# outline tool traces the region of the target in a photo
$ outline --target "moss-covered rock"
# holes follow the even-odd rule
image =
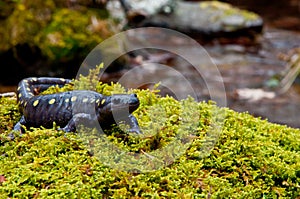
[[[251,38],[254,38],[262,32],[263,24],[262,18],[258,15],[252,12],[235,7],[230,4],[218,1],[207,1],[195,2],[162,0],[158,2],[149,0],[141,1],[128,0],[124,6],[127,11],[127,16],[129,25],[135,27],[153,26],[173,29],[190,35],[203,40],[204,41],[215,38],[222,37],[236,37],[247,36]],[[141,6],[147,4],[149,8],[143,10]],[[151,7],[155,11],[150,11]]]
[[[48,50],[43,48],[49,45],[57,48],[56,51],[62,50],[60,51],[72,50],[68,45],[76,44],[80,43],[81,47],[89,47],[88,45],[93,41],[95,45],[104,38],[108,37],[111,33],[107,24],[103,19],[107,19],[108,13],[104,10],[90,9],[83,7],[64,7],[54,0],[36,1],[29,1],[16,1],[13,11],[10,14],[6,19],[1,21],[2,25],[0,32],[4,36],[1,41],[0,46],[1,51],[7,50],[18,45],[26,44],[38,46],[45,55],[51,58],[56,58],[50,55],[49,54]],[[50,36],[55,33],[59,35],[55,37],[55,35]],[[6,4],[3,9],[9,7]],[[68,44],[67,38],[70,40]],[[63,54],[59,57],[63,57],[64,53]]]
[[[24,77],[29,75],[36,76],[58,76],[60,75],[69,77],[76,74],[78,68],[88,53],[103,40],[112,35],[113,31],[111,30],[112,24],[108,24],[107,19],[109,15],[105,8],[94,8],[83,6],[79,4],[73,4],[80,1],[72,2],[68,1],[48,0],[38,0],[34,1],[28,0],[16,1],[8,1],[0,2],[0,12],[4,11],[0,15],[0,57],[3,63],[7,63],[1,67],[5,71],[0,75],[1,83],[6,79],[12,84],[12,79],[16,78],[15,71],[18,71],[18,76]],[[85,1],[87,3],[93,1]],[[70,68],[71,66],[76,68]]]
[[[95,11],[89,10],[84,11],[86,12],[63,8],[53,13],[53,20],[41,31],[38,34],[34,39],[35,44],[41,49],[44,55],[53,60],[70,59],[74,58],[74,53],[82,57],[86,56],[89,52],[92,49],[105,38],[106,38],[112,34],[108,29],[107,23],[99,18],[99,14]]]
[[[122,132],[118,126],[106,132],[106,136],[100,136],[94,130],[85,129],[77,135],[72,133],[65,135],[55,127],[51,129],[35,128],[28,129],[25,134],[21,136],[15,133],[16,138],[12,141],[7,136],[20,116],[15,99],[1,98],[0,116],[1,120],[0,173],[0,198],[143,198],[296,198],[300,196],[300,130],[270,123],[245,113],[238,113],[226,108],[218,108],[214,103],[196,102],[190,98],[180,101],[170,97],[160,97],[155,90],[130,90],[138,95],[141,103],[139,109],[134,112],[144,133],[141,137]],[[107,94],[118,93],[125,93],[125,89],[119,84],[112,84],[94,83],[92,76],[84,77],[61,89],[53,87],[46,92],[55,92],[69,90],[74,87],[79,88],[93,87],[99,92]],[[203,146],[209,142],[215,144],[205,155]],[[222,127],[219,135],[213,133],[214,126]],[[136,170],[126,170],[126,166],[133,168],[136,163]],[[187,147],[177,150],[176,145]],[[156,168],[157,164],[161,164],[161,168]],[[162,155],[155,151],[163,151]],[[208,137],[208,132],[214,136]],[[120,158],[118,163],[115,158]]]

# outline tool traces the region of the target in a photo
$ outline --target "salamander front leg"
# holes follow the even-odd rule
[[[131,133],[135,132],[137,134],[143,134],[141,130],[140,129],[137,119],[131,114],[130,114],[127,119],[124,120],[126,124],[128,124],[130,127],[129,132],[133,132]]]
[[[19,122],[14,126],[13,131],[17,131],[21,133],[19,134],[22,135],[25,131],[23,127],[22,126],[22,125],[26,125],[26,121],[24,116],[22,116]],[[12,131],[8,136],[12,141],[15,137]]]
[[[83,125],[87,127],[95,127],[95,126],[98,122],[96,118],[91,116],[90,114],[82,113],[79,113],[75,114],[65,127],[64,127],[59,130],[62,130],[66,132],[75,132],[78,125]]]

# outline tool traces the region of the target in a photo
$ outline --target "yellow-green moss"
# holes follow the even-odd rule
[[[247,20],[256,20],[260,17],[258,15],[252,12],[246,10],[242,10],[238,8],[234,7],[231,5],[230,4],[218,1],[206,1],[204,2],[200,2],[200,7],[204,9],[210,7],[220,11],[223,11],[225,15],[225,16],[238,15],[242,15]]]
[[[54,61],[65,61],[77,56],[84,56],[88,53],[90,49],[94,47],[105,38],[111,36],[112,32],[109,28],[106,20],[108,16],[108,12],[104,9],[95,9],[80,7],[80,6],[68,8],[59,1],[53,0],[38,0],[34,1],[28,0],[16,1],[10,15],[5,19],[0,21],[1,26],[0,31],[1,40],[0,43],[0,50],[5,51],[13,48],[18,45],[27,45],[37,47],[45,58]]]
[[[116,127],[109,131],[106,138],[97,136],[93,130],[86,130],[88,139],[80,139],[78,134],[71,133],[66,135],[55,127],[51,129],[34,128],[27,130],[25,134],[21,136],[16,135],[15,140],[11,141],[6,137],[12,128],[12,123],[16,123],[20,115],[17,111],[16,100],[1,98],[1,123],[8,126],[1,126],[0,166],[0,198],[131,198],[262,198],[296,198],[300,196],[300,130],[270,123],[245,113],[238,113],[226,108],[218,108],[214,103],[196,102],[190,98],[178,101],[170,97],[160,97],[155,90],[134,90],[127,91],[137,93],[141,103],[139,109],[133,113],[138,119],[145,135],[139,137],[134,135],[124,133]],[[117,165],[121,168],[110,168],[103,160],[113,154],[113,150],[97,147],[105,145],[107,141],[120,148],[129,154],[139,152],[143,154],[160,155],[151,152],[162,149],[174,141],[179,144],[183,144],[187,141],[179,138],[189,138],[191,142],[183,153],[173,162],[165,162],[166,166],[161,169],[151,172],[142,173],[138,171],[126,172],[121,170],[126,169],[126,161]],[[218,140],[208,156],[201,156],[205,137],[211,128],[210,124],[219,123],[224,124]],[[113,93],[115,88],[118,92],[126,92],[119,84],[105,84],[96,82],[96,90],[106,94]],[[92,86],[95,82],[88,77],[82,77],[61,90],[70,90],[76,84]],[[189,114],[189,110],[197,110],[199,118]],[[86,148],[85,141],[91,142],[94,148]],[[56,92],[61,89],[53,87],[48,92]],[[197,123],[184,120],[198,118]],[[170,161],[177,151],[170,153]],[[224,121],[220,121],[220,115],[225,115]],[[104,155],[104,159],[99,158],[98,153]],[[151,162],[145,162],[148,167]],[[192,124],[183,126],[181,124]],[[129,159],[128,165],[132,163]],[[142,170],[142,166],[137,167]]]
[[[1,98],[0,99],[0,116],[1,120],[0,125],[0,134],[2,134],[12,129],[15,123],[15,121],[19,119],[20,117],[20,115],[16,100],[16,98],[15,97],[11,97],[7,98],[8,97],[3,97]]]
[[[1,41],[1,47],[6,46],[11,48],[17,45],[21,45],[25,43],[30,45],[34,45],[34,38],[40,30],[44,28],[51,19],[52,12],[55,8],[55,3],[51,0],[47,0],[43,1],[16,1],[13,11],[8,18],[2,21],[3,25],[0,29],[4,36]],[[7,49],[1,49],[2,50],[9,50]]]
[[[51,22],[40,32],[38,36],[34,38],[37,45],[42,49],[44,54],[51,59],[58,60],[62,58],[67,59],[73,57],[74,53],[79,53],[79,51],[81,55],[86,55],[89,51],[93,47],[112,34],[108,29],[108,23],[101,19],[99,12],[100,11],[92,10],[81,11],[62,8],[53,13],[53,18]],[[92,21],[92,20],[94,20],[94,25]]]

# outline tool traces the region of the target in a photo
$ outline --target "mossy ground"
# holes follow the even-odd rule
[[[55,92],[77,88],[95,87],[97,91],[105,94],[133,92],[137,94],[141,103],[139,109],[133,113],[138,119],[144,135],[138,136],[122,132],[119,128],[115,127],[104,136],[97,136],[94,131],[85,129],[86,137],[73,133],[65,134],[55,127],[51,129],[35,128],[29,129],[20,137],[17,132],[13,141],[6,138],[20,117],[15,98],[1,98],[0,116],[1,120],[0,173],[0,198],[295,198],[300,197],[300,131],[295,129],[280,125],[270,123],[245,113],[238,113],[226,108],[218,108],[214,103],[196,102],[190,98],[178,101],[170,97],[160,97],[155,90],[133,90],[127,91],[119,84],[109,84],[97,83],[92,79],[98,74],[93,71],[89,77],[84,77],[61,89],[54,87],[46,92]],[[204,154],[205,144],[214,142],[214,138],[218,139],[209,152]],[[107,149],[107,144],[113,144],[115,148],[121,149],[122,154],[118,153],[111,148]],[[213,126],[221,127],[220,134],[216,133],[218,128]],[[129,169],[135,165],[137,165],[134,170]],[[163,167],[155,170],[157,165]],[[111,161],[111,165],[104,161]],[[154,151],[163,151],[161,154]],[[177,145],[184,147],[178,149]],[[120,158],[119,163],[115,158]],[[161,162],[156,160],[161,158]]]

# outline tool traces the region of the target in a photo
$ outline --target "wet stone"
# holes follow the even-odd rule
[[[224,17],[226,18],[222,19],[223,24],[227,26],[232,26],[236,27],[237,26],[241,26],[241,27],[245,24],[245,20],[243,16],[235,15],[231,15],[233,16]]]
[[[143,27],[152,26],[170,28],[193,36],[200,37],[210,38],[227,36],[231,36],[237,33],[240,35],[253,35],[261,33],[263,25],[263,21],[261,17],[255,13],[237,8],[227,3],[215,1],[191,2],[184,2],[178,1],[172,12],[168,13],[161,13],[159,8],[156,13],[146,13],[141,21],[134,20],[127,22],[134,27]],[[150,9],[151,4],[149,4],[147,9]],[[145,13],[147,11],[145,10],[139,14]],[[165,7],[166,3],[161,5]]]

